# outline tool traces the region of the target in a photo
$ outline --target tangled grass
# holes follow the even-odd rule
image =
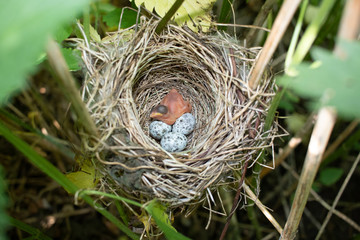
[[[265,73],[259,86],[254,91],[248,87],[247,81],[252,73],[252,68],[262,48],[248,48],[240,46],[237,41],[224,34],[206,35],[194,33],[186,28],[170,25],[159,35],[154,32],[158,21],[142,19],[138,25],[109,34],[101,43],[93,41],[89,42],[79,39],[75,39],[82,54],[86,72],[82,95],[84,101],[100,133],[100,137],[95,145],[85,144],[85,151],[97,157],[99,169],[104,173],[103,185],[116,192],[123,191],[129,196],[140,197],[145,200],[156,197],[173,207],[196,203],[213,197],[212,192],[220,184],[228,184],[235,181],[234,172],[239,171],[245,162],[249,160],[249,166],[254,165],[264,149],[268,148],[272,151],[273,141],[278,135],[278,126],[275,121],[268,131],[264,131],[264,122],[272,99],[277,89],[269,72]],[[186,149],[182,152],[170,153],[163,150],[158,142],[149,136],[150,112],[172,88],[176,88],[193,106],[192,112],[197,121],[195,130],[189,137]]]

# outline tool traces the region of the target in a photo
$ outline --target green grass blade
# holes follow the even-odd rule
[[[327,18],[330,12],[336,1],[334,0],[323,0],[319,9],[319,11],[317,15],[316,15],[311,23],[307,28],[303,36],[298,45],[294,54],[292,64],[296,65],[302,62],[306,55],[309,51],[319,32],[321,27]]]
[[[231,13],[231,5],[233,2],[233,0],[223,0],[223,1],[220,12],[218,19],[218,23],[228,23],[230,21]],[[228,28],[225,26],[221,26],[217,28],[224,31]]]
[[[79,189],[63,174],[55,167],[51,163],[41,156],[26,143],[15,135],[0,121],[0,133],[3,136],[21,152],[28,158],[30,162],[61,185],[64,189],[70,193],[74,194],[81,189]],[[129,229],[119,220],[97,203],[89,196],[84,195],[83,199],[90,205],[109,220],[115,224],[118,228],[126,234],[132,239],[139,239],[139,236],[134,233]]]
[[[302,3],[299,16],[297,22],[296,26],[294,30],[286,57],[285,64],[285,72],[287,72],[291,64],[291,63],[295,49],[301,30],[307,6],[308,6],[309,0],[304,0]]]
[[[137,202],[120,196],[115,196],[117,195],[107,193],[94,190],[81,190],[83,191],[79,192],[79,197],[83,198],[83,196],[88,195],[96,195],[106,197],[117,200],[126,202],[127,203],[128,203],[141,208],[143,207],[143,205]]]
[[[52,164],[42,157],[26,143],[19,138],[15,135],[4,125],[0,121],[0,133],[12,144],[29,159],[31,163],[37,167],[42,171],[48,175],[57,182],[67,191],[73,194],[78,190],[76,186],[68,179],[56,168]]]
[[[120,201],[116,200],[115,203],[115,205],[117,209],[120,216],[120,217],[125,224],[128,225],[129,220],[127,215],[124,210],[123,206],[121,205]]]
[[[157,224],[164,233],[167,239],[176,240],[188,240],[190,239],[186,237],[180,233],[176,231],[174,227],[173,228],[171,224],[168,215],[165,210],[167,209],[161,204],[161,203],[156,200],[152,200],[145,208],[148,213],[152,216]]]
[[[53,239],[44,234],[38,229],[31,226],[25,223],[14,218],[10,217],[10,224],[19,229],[30,234],[34,239],[43,240],[50,240]]]
[[[6,240],[6,231],[8,226],[8,222],[9,220],[6,212],[6,208],[8,205],[8,199],[6,193],[6,184],[3,177],[4,177],[3,170],[2,166],[0,164],[0,239],[2,239]]]
[[[265,122],[264,130],[265,132],[270,130],[271,125],[272,126],[276,113],[276,111],[284,94],[285,90],[285,89],[283,86],[277,93],[273,99],[270,107],[266,117]]]

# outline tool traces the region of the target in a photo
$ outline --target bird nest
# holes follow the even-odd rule
[[[84,85],[82,89],[82,97],[100,133],[95,145],[88,146],[85,150],[97,158],[100,171],[104,174],[103,185],[120,192],[146,200],[156,198],[169,203],[172,207],[195,203],[204,200],[220,184],[226,184],[235,181],[234,172],[239,171],[247,160],[250,166],[256,162],[264,148],[269,148],[272,154],[273,139],[277,137],[278,125],[274,122],[268,131],[264,131],[264,123],[270,103],[276,91],[276,87],[268,71],[264,75],[260,84],[255,90],[250,89],[247,83],[261,48],[248,48],[240,46],[237,41],[224,34],[206,35],[195,33],[185,27],[170,25],[160,34],[155,33],[157,21],[142,19],[139,24],[131,28],[111,33],[101,42],[76,40],[81,51],[86,70]],[[162,149],[158,141],[149,136],[150,112],[173,87],[186,99],[190,101],[196,121],[195,130],[188,137],[188,142],[185,151],[171,153]]]

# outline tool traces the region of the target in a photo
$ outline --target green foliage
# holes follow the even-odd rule
[[[287,86],[292,89],[298,94],[304,97],[312,99],[311,107],[320,107],[324,105],[335,107],[340,115],[346,118],[360,117],[360,108],[356,107],[358,103],[358,98],[360,90],[360,81],[357,80],[360,75],[360,57],[360,44],[355,42],[354,43],[346,42],[340,42],[340,48],[344,51],[345,57],[341,58],[337,57],[327,50],[316,48],[312,51],[312,55],[317,62],[313,64],[303,63],[295,67],[297,73],[295,77],[285,76],[278,80],[279,84]],[[321,104],[317,104],[319,100]]]
[[[152,200],[145,208],[154,219],[157,224],[164,233],[167,239],[176,240],[185,240],[189,239],[176,231],[171,225],[168,214],[166,212],[166,208],[156,200]]]
[[[285,120],[289,130],[293,133],[296,133],[301,130],[301,129],[304,125],[306,121],[307,117],[304,115],[299,114],[295,113],[287,117],[286,120]]]
[[[42,233],[39,229],[33,227],[25,223],[14,218],[10,218],[10,223],[15,227],[30,234],[32,236],[28,239],[46,240],[51,240],[51,238]]]
[[[54,180],[59,184],[67,191],[73,194],[77,193],[80,189],[63,174],[53,165],[51,163],[41,156],[26,143],[18,137],[2,123],[0,121],[0,134],[8,141],[27,157],[30,162]],[[104,216],[112,222],[122,231],[126,234],[132,239],[139,239],[139,237],[129,229],[121,222],[96,202],[89,196],[86,195],[81,197],[86,202]]]
[[[81,57],[81,55],[80,51],[71,49],[69,48],[61,48],[62,55],[63,55],[66,62],[68,66],[70,71],[76,71],[81,69],[80,63]]]
[[[319,176],[319,181],[326,186],[330,186],[337,182],[341,177],[342,176],[344,171],[340,168],[326,168],[322,170],[321,169]]]
[[[19,0],[15,1],[3,1],[0,8],[0,27],[1,31],[0,40],[0,90],[0,102],[4,102],[13,91],[17,90],[24,85],[26,75],[35,69],[36,62],[40,54],[44,51],[45,45],[50,34],[54,33],[64,22],[70,19],[90,1],[88,0],[79,0],[75,1],[69,0],[58,1],[54,0],[34,0],[30,1],[24,0]]]
[[[73,30],[72,26],[69,24],[65,24],[67,25],[60,26],[57,28],[53,36],[55,40],[59,43],[60,43],[70,36]]]
[[[222,3],[222,4],[219,16],[218,17],[218,23],[228,23],[230,21],[231,15],[231,5],[233,2],[233,0],[224,0]],[[218,29],[221,30],[226,31],[227,27],[223,26],[219,26]]]
[[[279,108],[283,109],[290,112],[294,112],[295,110],[295,106],[298,102],[299,104],[300,99],[298,96],[291,91],[285,91],[285,92],[279,104]]]
[[[112,28],[116,27],[117,28],[119,24],[121,17],[121,23],[120,28],[122,29],[130,27],[136,23],[137,14],[138,13],[128,8],[120,9],[122,8],[117,8],[112,11],[106,14],[103,18],[104,22],[106,23],[108,27]]]
[[[3,177],[3,170],[1,164],[0,167],[0,239],[2,239],[6,240],[6,230],[8,226],[8,217],[6,213],[6,208],[8,204],[8,200],[6,194],[6,186],[5,181]]]

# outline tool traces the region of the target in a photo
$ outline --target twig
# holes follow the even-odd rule
[[[352,121],[348,126],[338,137],[333,143],[329,146],[324,154],[323,159],[325,159],[335,151],[338,147],[353,131],[358,125],[360,121],[359,119],[355,119],[357,120]]]
[[[341,20],[338,35],[338,37],[342,39],[353,40],[357,38],[360,31],[360,1],[356,0],[348,0],[345,7],[343,11],[343,16]],[[334,53],[339,56],[342,56],[340,48],[339,50],[339,45],[336,45],[335,48]]]
[[[309,195],[310,190],[316,174],[321,162],[322,156],[325,150],[327,144],[330,137],[331,132],[335,123],[336,116],[335,111],[331,108],[327,107],[321,109],[311,137],[307,154],[305,160],[303,168],[293,202],[291,210],[282,234],[281,239],[294,239],[299,224]]]
[[[243,184],[243,187],[245,191],[249,196],[250,198],[262,212],[265,216],[276,229],[280,234],[284,231],[283,230],[280,225],[270,213],[266,208],[258,199],[255,194],[251,191],[250,187],[245,184]]]
[[[253,25],[261,27],[264,23],[267,18],[269,13],[272,9],[274,5],[277,1],[275,0],[267,0],[262,6],[260,11],[254,21]],[[258,31],[257,30],[256,28],[251,28],[246,36],[246,42],[247,46],[252,46],[252,45],[254,42],[256,35],[254,34]]]
[[[249,85],[251,89],[256,89],[258,85],[262,75],[265,69],[277,47],[281,39],[297,8],[301,1],[302,0],[286,0],[282,5],[277,17],[276,18],[272,29],[264,45],[262,52],[261,52],[258,60],[255,64],[254,68],[249,80]]]
[[[332,205],[330,210],[327,215],[316,237],[316,239],[320,239],[321,236],[325,228],[331,217],[340,198],[348,183],[358,164],[360,160],[360,154],[358,154],[358,156],[352,166],[341,187]]]
[[[247,160],[242,168],[242,174],[237,191],[237,192],[234,199],[232,208],[228,217],[225,225],[219,239],[222,240],[224,239],[232,217],[235,212],[235,211],[239,204],[239,199],[241,194],[241,190],[244,184],[244,181],[248,165],[248,161]]]
[[[355,229],[360,232],[360,226],[355,222],[351,219],[341,212],[335,209],[334,209],[333,213],[338,217],[345,221],[347,223]],[[311,196],[325,208],[328,210],[332,209],[331,208],[331,207],[326,201],[322,199],[320,195],[318,195],[315,191],[311,189],[310,192]],[[283,161],[282,166],[286,169],[297,179],[299,179],[299,175],[285,162],[284,163]]]
[[[47,53],[49,62],[54,71],[57,76],[62,89],[64,93],[73,106],[76,113],[82,125],[90,136],[97,136],[97,129],[94,123],[91,119],[88,111],[80,96],[78,88],[76,86],[75,81],[68,68],[63,56],[62,55],[60,49],[58,45],[54,40],[49,40],[47,47]]]
[[[302,140],[305,136],[310,130],[313,125],[314,119],[314,114],[311,114],[308,118],[304,125],[302,127],[296,134],[295,136],[291,138],[287,145],[280,154],[276,157],[275,162],[275,166],[269,165],[268,164],[269,168],[265,168],[261,171],[260,176],[262,178],[272,171],[272,168],[276,168],[275,167],[280,165],[289,155],[302,141]]]

